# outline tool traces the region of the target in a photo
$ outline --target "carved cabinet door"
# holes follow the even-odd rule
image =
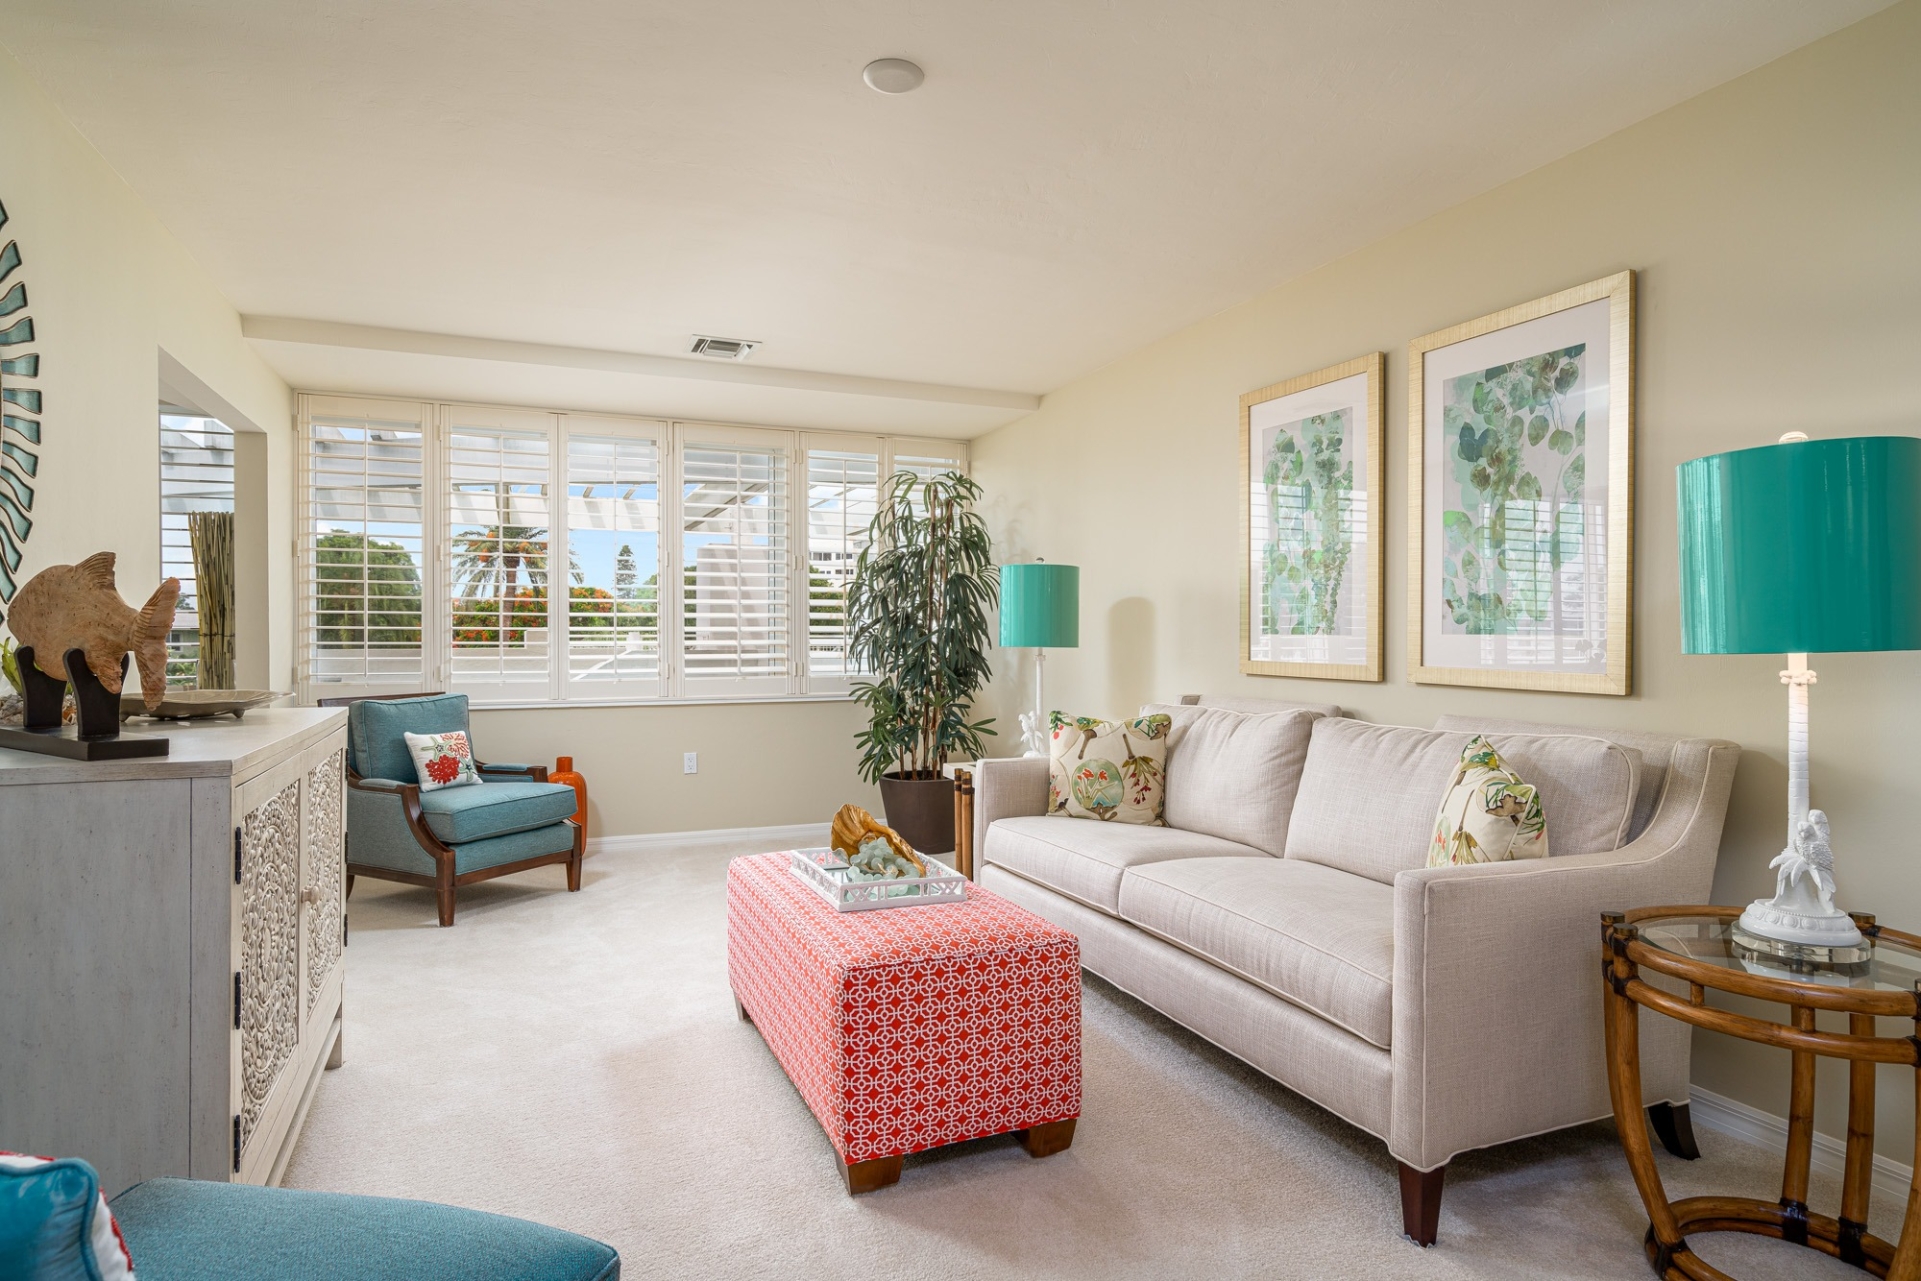
[[[301,1036],[300,930],[303,848],[303,771],[298,757],[274,767],[237,787],[235,797],[237,857],[233,936],[238,1007],[233,1052],[235,1177],[241,1181],[264,1182],[267,1176],[260,1170],[261,1137],[270,1140],[287,1108]]]
[[[331,745],[309,757],[302,783],[305,799],[306,821],[303,854],[301,992],[305,1034],[317,1041],[327,1036],[340,1001],[331,998],[338,989],[345,939],[345,746]]]
[[[311,748],[238,785],[234,795],[237,864],[232,932],[237,1007],[232,1046],[234,1178],[249,1183],[276,1179],[286,1159],[285,1144],[341,1008],[344,936],[344,733]]]

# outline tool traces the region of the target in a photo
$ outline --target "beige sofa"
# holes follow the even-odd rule
[[[1192,699],[1150,709],[1171,715],[1164,828],[1048,816],[1048,762],[1038,757],[981,761],[975,775],[974,862],[980,884],[1079,934],[1084,967],[1381,1140],[1400,1164],[1405,1231],[1423,1246],[1435,1240],[1444,1168],[1455,1154],[1608,1116],[1598,945],[1602,911],[1707,900],[1739,747],[1726,741],[1450,716],[1432,730],[1364,724],[1323,705]],[[1474,732],[1486,733],[1522,776],[1542,789],[1552,858],[1432,869],[1424,865],[1434,817],[1461,749]],[[1673,1020],[1646,1019],[1641,1036],[1646,1096],[1664,1142],[1688,1156],[1689,1030]]]

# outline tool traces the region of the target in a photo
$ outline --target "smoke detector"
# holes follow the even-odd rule
[[[725,360],[745,360],[761,343],[757,340],[746,340],[700,335],[694,335],[689,350],[691,354]]]

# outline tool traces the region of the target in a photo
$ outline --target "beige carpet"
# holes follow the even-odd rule
[[[290,1186],[429,1199],[531,1218],[594,1236],[619,1248],[627,1278],[1230,1278],[1644,1278],[1644,1216],[1608,1123],[1457,1158],[1448,1181],[1438,1246],[1424,1252],[1401,1237],[1394,1167],[1383,1147],[1095,979],[1085,985],[1085,1111],[1070,1151],[1038,1162],[1005,1137],[908,1158],[900,1185],[854,1200],[843,1192],[832,1149],[752,1027],[736,1021],[724,973],[723,874],[732,849],[710,847],[591,858],[581,894],[567,895],[559,868],[463,890],[457,926],[436,928],[430,892],[361,880],[352,899],[344,1067],[325,1076],[285,1182]],[[1701,1162],[1661,1161],[1672,1196],[1722,1191],[1778,1195],[1775,1155],[1703,1130]],[[1721,1235],[1698,1241],[1703,1256],[1743,1278],[1857,1278],[1863,1273],[1782,1243]],[[1892,1237],[1901,1207],[1877,1201],[1874,1230]],[[1817,1208],[1833,1209],[1837,1189],[1817,1176]]]

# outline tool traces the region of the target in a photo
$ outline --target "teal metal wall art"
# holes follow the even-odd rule
[[[26,349],[35,342],[33,317],[26,315],[28,297],[24,279],[14,279],[22,264],[17,242],[9,239],[0,253],[0,339],[0,607],[13,600],[25,544],[32,530],[33,482],[38,470],[41,438],[42,393],[36,387],[19,385],[19,380],[38,380],[39,355]],[[0,204],[0,229],[4,229],[9,219],[4,206]]]

